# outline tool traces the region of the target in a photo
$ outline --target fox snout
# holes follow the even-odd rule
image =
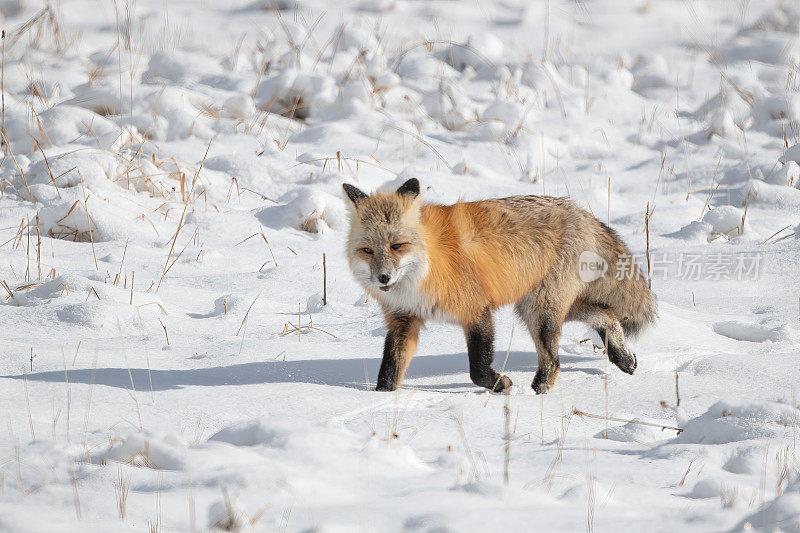
[[[396,282],[400,280],[400,273],[391,261],[384,261],[372,267],[372,277],[374,281],[382,291],[387,291],[394,286]]]

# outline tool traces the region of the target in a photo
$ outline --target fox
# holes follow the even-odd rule
[[[626,339],[633,338],[656,321],[657,300],[636,262],[629,260],[629,270],[621,276],[612,267],[633,256],[616,232],[568,198],[536,195],[506,197],[442,205],[421,202],[419,179],[410,178],[393,192],[375,192],[369,195],[347,182],[342,186],[351,222],[345,248],[350,270],[367,295],[381,306],[387,330],[376,386],[377,391],[394,391],[400,387],[417,346],[420,329],[428,320],[461,324],[466,340],[470,379],[476,385],[497,392],[507,391],[513,382],[492,368],[494,356],[494,311],[501,306],[513,304],[517,315],[525,325],[535,344],[538,365],[531,386],[538,395],[552,389],[560,372],[558,345],[563,323],[573,321],[585,322],[598,333],[610,362],[628,375],[637,368],[637,357],[626,345]],[[581,275],[580,267],[587,254],[595,260],[592,275]]]

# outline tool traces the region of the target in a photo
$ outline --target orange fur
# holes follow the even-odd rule
[[[456,203],[450,206],[426,205],[421,208],[420,229],[426,245],[430,270],[421,285],[422,291],[441,305],[445,312],[457,318],[463,324],[468,324],[487,306],[494,308],[518,301],[528,290],[539,282],[555,257],[555,239],[535,239],[533,235],[520,234],[510,219],[503,216],[503,212],[486,202]]]

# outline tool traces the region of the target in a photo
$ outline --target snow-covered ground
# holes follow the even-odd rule
[[[0,209],[0,531],[199,531],[213,529],[275,531],[799,531],[800,519],[798,444],[800,387],[800,8],[796,1],[636,0],[611,1],[213,0],[2,0],[3,149]],[[561,342],[562,373],[553,391],[537,397],[529,387],[537,363],[532,342],[508,308],[497,311],[496,369],[504,366],[515,385],[510,396],[492,395],[470,384],[461,329],[429,323],[401,391],[373,392],[385,331],[379,308],[366,299],[347,269],[343,246],[347,223],[340,184],[351,181],[366,190],[394,187],[412,176],[421,179],[426,201],[441,202],[517,194],[568,195],[616,229],[646,266],[648,205],[650,269],[660,308],[657,327],[633,345],[640,366],[632,377],[617,371],[594,346],[600,339],[580,324],[566,326]],[[327,305],[322,304],[324,264],[327,276]]]

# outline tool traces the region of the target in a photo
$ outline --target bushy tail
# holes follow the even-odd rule
[[[657,299],[648,286],[647,278],[641,271],[624,243],[615,232],[600,221],[601,230],[600,235],[600,249],[611,267],[609,275],[601,279],[597,297],[601,304],[611,309],[617,316],[623,328],[624,334],[629,337],[635,337],[654,323],[657,317]]]
[[[654,324],[657,317],[657,299],[649,288],[646,278],[636,269],[636,275],[630,279],[617,280],[618,285],[615,290],[611,292],[611,306],[619,318],[626,337],[631,338],[635,337]]]

